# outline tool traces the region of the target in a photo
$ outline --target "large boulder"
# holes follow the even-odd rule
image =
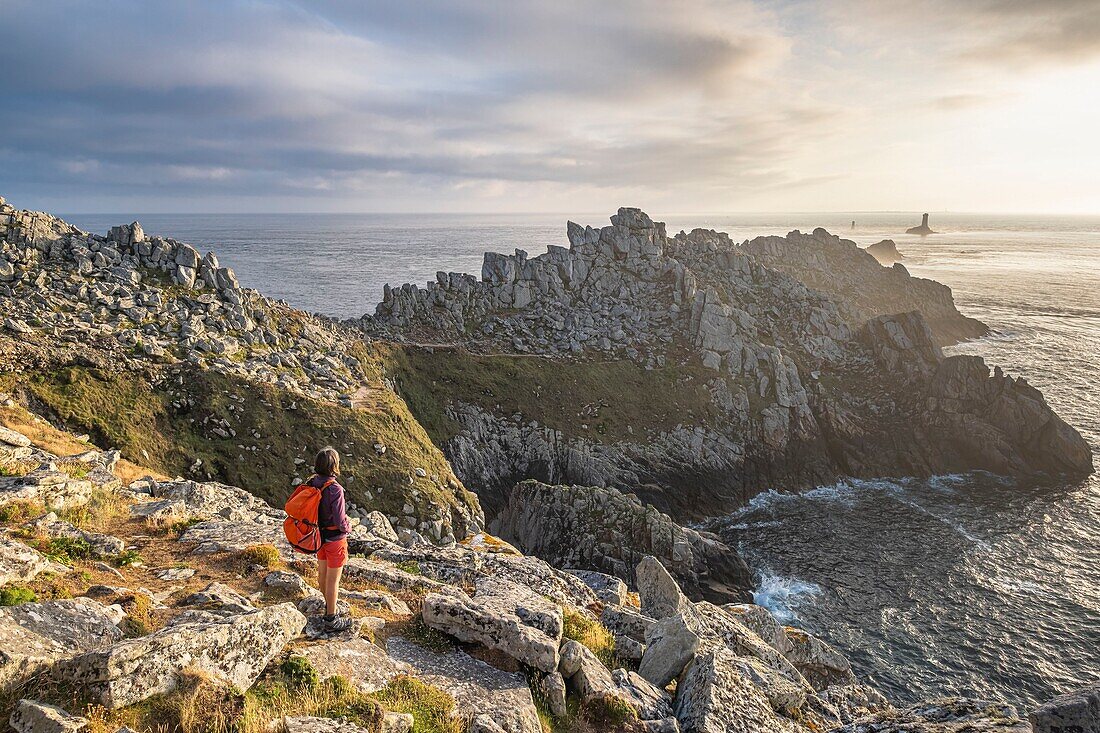
[[[558,649],[562,634],[563,618],[561,609],[527,588],[513,582],[484,579],[478,580],[474,597],[461,592],[429,594],[423,601],[422,618],[427,625],[466,642],[476,642],[503,652],[518,661],[545,672],[556,671],[559,661]]]
[[[28,699],[20,699],[9,719],[10,728],[17,733],[74,733],[85,730],[89,723],[88,719],[70,714],[62,708]]]
[[[673,616],[690,607],[691,603],[682,593],[676,581],[661,563],[655,557],[647,556],[639,562],[636,569],[637,587],[643,613],[658,620]]]
[[[86,687],[109,709],[123,707],[176,688],[181,671],[188,669],[204,672],[242,689],[248,689],[267,665],[288,643],[302,632],[307,620],[291,603],[284,603],[257,611],[221,618],[172,625],[145,637],[121,641],[106,649],[85,653],[58,664],[57,668],[64,679]]]
[[[388,656],[385,649],[364,638],[360,637],[347,641],[332,641],[309,645],[296,652],[306,658],[322,679],[337,675],[345,678],[361,691],[370,694],[382,688],[395,677],[401,674],[411,674],[415,671],[411,666]]]
[[[123,635],[117,625],[122,620],[123,612],[117,607],[107,607],[86,597],[40,603],[27,603],[16,606],[0,608],[0,689],[51,667],[56,661],[94,650],[103,649],[121,640]]]
[[[676,715],[682,730],[701,733],[791,733],[797,730],[792,721],[778,714],[767,697],[745,674],[740,658],[728,650],[719,648],[700,655],[692,664],[677,686]]]
[[[58,566],[36,550],[0,532],[0,585],[12,583],[24,583],[30,581],[40,573],[58,569]]]
[[[1058,696],[1046,702],[1030,713],[1029,720],[1035,733],[1100,733],[1100,680],[1088,686]]]

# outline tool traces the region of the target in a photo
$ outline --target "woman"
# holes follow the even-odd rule
[[[309,481],[313,486],[322,490],[322,497],[319,508],[318,520],[323,544],[317,552],[318,584],[324,596],[326,608],[323,618],[325,632],[330,633],[342,632],[351,626],[351,619],[337,614],[337,605],[342,569],[348,557],[347,535],[349,531],[349,522],[347,517],[343,487],[336,481],[339,471],[340,457],[333,447],[325,447],[317,454],[315,460],[315,474]]]

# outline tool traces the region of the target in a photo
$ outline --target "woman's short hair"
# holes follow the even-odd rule
[[[339,474],[340,458],[338,452],[332,447],[325,447],[318,452],[315,459],[314,469],[316,474],[320,476],[336,476]]]

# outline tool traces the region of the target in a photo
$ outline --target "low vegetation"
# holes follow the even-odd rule
[[[283,567],[283,563],[278,549],[272,545],[266,544],[259,544],[250,546],[239,552],[239,556],[244,563],[248,566],[257,565],[269,570]]]
[[[268,502],[279,506],[288,496],[291,486],[291,468],[324,445],[333,445],[343,454],[342,474],[353,501],[358,491],[372,491],[371,506],[389,514],[399,514],[405,502],[476,505],[477,497],[462,488],[446,460],[400,398],[385,388],[372,390],[371,403],[354,409],[295,395],[274,386],[254,384],[187,365],[174,367],[165,380],[110,373],[92,367],[70,366],[24,378],[17,393],[40,406],[68,428],[89,433],[98,444],[116,446],[125,457],[163,474],[208,478],[246,487]],[[374,447],[377,443],[387,448],[380,456]],[[308,462],[299,469],[308,472]]]
[[[584,435],[597,442],[639,438],[639,430],[667,430],[681,423],[706,424],[718,418],[705,382],[708,374],[702,367],[679,364],[651,370],[629,361],[567,361],[533,356],[476,354],[459,348],[389,347],[385,363],[403,398],[437,443],[443,443],[457,432],[456,424],[445,414],[447,406],[457,400],[502,415],[520,414],[571,435]]]
[[[382,689],[373,695],[386,709],[394,712],[411,713],[414,717],[413,733],[462,733],[463,728],[460,721],[452,717],[452,711],[456,701],[445,692],[412,677],[402,675],[393,679]]]
[[[589,618],[582,614],[568,608],[564,610],[563,637],[574,640],[586,647],[609,669],[615,669],[619,665],[615,655],[614,637],[609,630],[597,621]]]
[[[37,595],[34,590],[28,587],[20,585],[9,585],[0,587],[0,606],[13,606],[25,603],[37,601]]]

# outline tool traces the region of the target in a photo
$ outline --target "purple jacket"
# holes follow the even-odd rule
[[[331,542],[343,539],[347,536],[350,528],[345,505],[344,488],[336,481],[324,490],[319,508],[319,522],[323,542]],[[317,488],[321,488],[328,479],[327,477],[314,476],[309,480],[310,484]],[[338,529],[328,529],[328,527],[335,527]]]

